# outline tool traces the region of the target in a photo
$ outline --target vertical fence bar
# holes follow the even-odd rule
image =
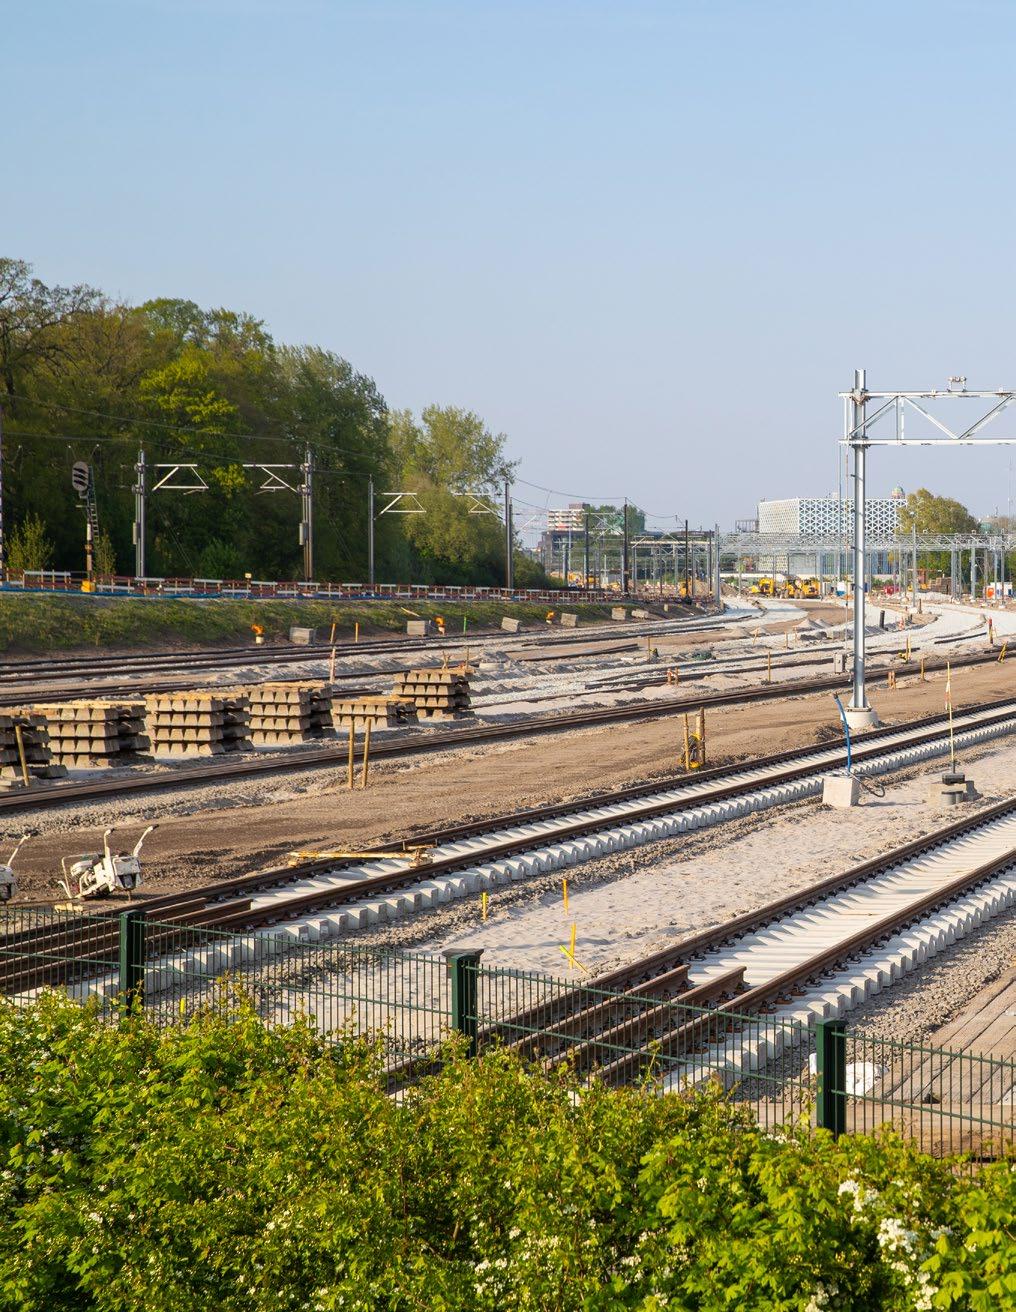
[[[145,969],[146,927],[144,912],[138,908],[122,912],[119,918],[119,992],[122,997],[123,1015],[129,1015],[138,1009],[141,1003]]]
[[[817,1071],[819,1084],[817,1108],[817,1125],[830,1131],[836,1138],[846,1130],[846,1031],[843,1022],[837,1019],[817,1022],[816,1031]]]
[[[443,954],[447,961],[451,979],[451,1028],[464,1035],[467,1040],[467,1049],[469,1057],[476,1056],[478,1027],[478,972],[482,949],[460,951],[447,949]]]

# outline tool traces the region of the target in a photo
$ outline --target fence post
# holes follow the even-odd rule
[[[846,1130],[846,1028],[840,1019],[816,1022],[817,1073],[819,1085],[817,1108],[817,1127],[829,1130],[836,1138]]]
[[[467,1039],[467,1054],[471,1057],[475,1056],[477,1051],[478,1021],[478,968],[483,949],[473,950],[447,950],[443,952],[451,977],[451,1027]]]
[[[128,1015],[139,1009],[144,980],[147,924],[142,910],[136,908],[121,912],[119,919],[119,991],[122,1000],[123,1014]]]

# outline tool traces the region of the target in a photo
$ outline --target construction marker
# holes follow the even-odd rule
[[[481,895],[482,920],[486,922],[488,918],[488,894],[485,890]]]
[[[354,626],[354,642],[358,642],[359,638],[359,622],[357,621]]]
[[[565,913],[567,914],[569,908],[568,891],[568,883],[567,879],[563,879],[562,884],[563,908]]]
[[[576,937],[577,930],[575,923],[572,923],[570,933],[570,942],[569,946],[559,945],[561,952],[565,956],[569,963],[569,970],[573,967],[588,973],[585,967],[578,962],[575,955]]]

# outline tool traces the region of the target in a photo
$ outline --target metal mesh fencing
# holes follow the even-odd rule
[[[138,981],[144,1013],[161,1025],[204,1009],[229,1007],[241,996],[251,1001],[267,1024],[288,1024],[299,1018],[309,1018],[323,1035],[337,1039],[350,1035],[380,1042],[387,1064],[395,1066],[427,1056],[448,1037],[451,1025],[448,970],[443,958],[335,941],[317,943],[282,933],[233,933],[161,923],[146,924],[143,978]]]
[[[718,1085],[730,1100],[751,1110],[762,1128],[807,1123],[839,1133],[870,1132],[888,1125],[936,1157],[964,1154],[973,1161],[1016,1155],[1016,1060],[851,1033],[841,1022],[748,1015],[688,987],[684,966],[628,991],[600,989],[575,980],[481,965],[478,952],[460,951],[438,956],[337,941],[315,942],[283,932],[232,932],[192,924],[148,921],[140,909],[106,916],[7,906],[0,911],[0,977],[3,994],[20,1004],[56,987],[79,999],[96,998],[109,1019],[138,1009],[159,1026],[173,1025],[204,1010],[230,1008],[242,997],[271,1026],[308,1018],[328,1038],[364,1037],[379,1044],[393,1091],[436,1067],[443,1041],[458,1030],[473,1053],[501,1047],[545,1070],[566,1065],[581,1079],[594,1078],[615,1086],[644,1083],[678,1093]]]
[[[566,1064],[582,1077],[595,1077],[615,1086],[651,1081],[667,1091],[690,1091],[718,1084],[733,1101],[750,1106],[762,1126],[770,1127],[810,1117],[815,1103],[814,1026],[776,1018],[743,1015],[726,1007],[697,1006],[667,995],[659,981],[629,992],[610,991],[547,976],[474,965],[476,1040],[478,1048],[500,1045],[547,1068]]]
[[[105,978],[118,978],[121,938],[118,918],[114,915],[81,914],[56,910],[46,907],[4,908],[0,916],[0,993],[18,1002],[30,1002],[44,989],[57,987],[82,1000],[98,992],[104,1002],[106,995],[98,989],[97,982]]]
[[[923,1045],[846,1032],[842,1069],[829,1073],[836,1093],[842,1097],[844,1130],[864,1134],[887,1124],[935,1157],[968,1154],[974,1161],[1016,1156],[1016,1059]]]

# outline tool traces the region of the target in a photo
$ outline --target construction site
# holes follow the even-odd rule
[[[843,538],[683,529],[665,540],[618,534],[617,585],[559,591],[481,590],[502,620],[468,624],[469,590],[291,584],[294,596],[327,598],[338,609],[328,630],[298,625],[268,642],[259,624],[242,644],[7,657],[0,668],[0,815],[11,852],[0,869],[4,993],[23,1002],[54,986],[110,1009],[127,1004],[166,1017],[198,1008],[230,981],[252,989],[269,1021],[309,1011],[323,1028],[384,1035],[393,1089],[410,1084],[449,1031],[623,1085],[655,1073],[666,1088],[719,1080],[769,1123],[787,1117],[800,1082],[824,1078],[814,1116],[837,1129],[892,1122],[933,1152],[1008,1152],[1015,1139],[1016,776],[1011,736],[1016,730],[1016,609],[1005,588],[1006,541],[936,537],[865,541],[863,457],[870,442],[861,374],[848,433],[861,512]],[[92,579],[86,604],[142,606],[168,590],[220,604],[258,590],[242,583]],[[398,603],[408,616],[402,635],[344,623],[341,604]],[[71,575],[9,578],[22,597],[73,592]],[[459,634],[445,617],[419,618],[424,601],[463,610]],[[935,582],[917,560],[934,552],[952,564]]]

